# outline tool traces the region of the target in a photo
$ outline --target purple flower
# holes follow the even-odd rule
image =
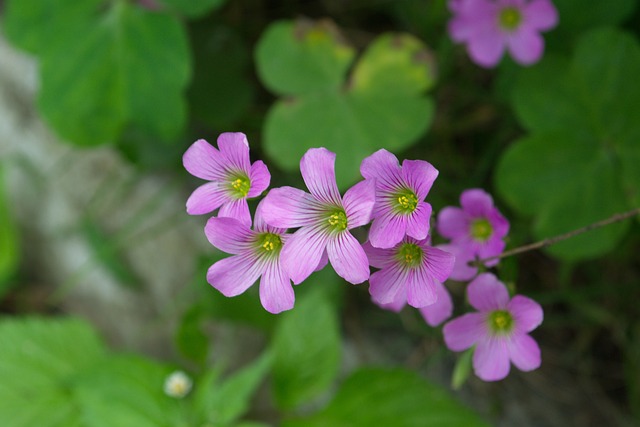
[[[543,311],[539,304],[529,298],[517,295],[510,299],[505,285],[490,273],[483,273],[469,284],[467,290],[469,303],[480,312],[468,313],[450,321],[443,327],[444,339],[447,347],[454,351],[463,351],[475,345],[473,357],[473,365],[476,375],[486,381],[496,381],[506,377],[510,369],[510,361],[521,371],[530,371],[539,367],[541,363],[540,348],[534,339],[527,334],[541,324],[543,317]]]
[[[438,232],[444,237],[451,239],[450,246],[457,246],[456,252],[461,259],[470,260],[476,256],[483,258],[499,255],[503,250],[505,246],[504,238],[509,231],[509,223],[494,206],[492,196],[480,189],[468,189],[461,194],[460,201],[462,208],[452,207],[445,207],[438,213],[437,224]],[[486,266],[493,266],[498,263],[498,259],[486,262]]]
[[[452,272],[449,277],[449,279],[459,281],[468,281],[474,278],[478,272],[478,268],[470,264],[471,262],[476,260],[476,257],[472,251],[465,247],[451,244],[436,245],[436,247],[450,253],[455,256],[455,260]]]
[[[244,133],[222,133],[217,140],[219,150],[215,148],[203,139],[198,140],[188,148],[183,157],[183,164],[187,171],[196,177],[211,181],[197,188],[188,199],[186,204],[187,212],[192,215],[209,213],[219,208],[218,216],[235,218],[247,225],[251,226],[251,217],[247,202],[248,198],[258,197],[269,185],[270,175],[265,164],[261,161],[250,163],[248,142]]]
[[[427,238],[430,227],[429,223],[432,210],[431,205],[423,201],[439,173],[430,163],[420,160],[404,160],[401,167],[396,156],[386,150],[382,149],[363,160],[360,168],[362,176],[368,180],[376,180],[376,203],[372,214],[373,222],[369,232],[369,240],[372,246],[379,248],[392,248],[400,242],[404,236],[408,235],[418,240],[423,240]]]
[[[246,290],[261,277],[259,290],[261,302],[265,309],[272,313],[278,313],[292,308],[295,300],[293,289],[288,274],[284,271],[281,261],[281,250],[284,242],[289,235],[285,235],[286,230],[270,226],[263,221],[264,200],[258,206],[256,212],[254,230],[250,229],[248,225],[240,222],[233,218],[219,217],[213,217],[209,219],[205,227],[205,234],[212,245],[221,250],[234,255],[217,262],[210,267],[207,274],[207,281],[215,288],[228,297],[239,295]]]
[[[371,213],[375,202],[375,182],[371,180],[362,181],[349,189],[342,199],[337,187],[335,175],[335,154],[324,148],[311,148],[301,159],[301,173],[304,181],[311,194],[292,187],[283,187],[270,190],[264,201],[264,215],[265,221],[275,227],[290,228],[301,227],[287,241],[281,253],[282,264],[294,282],[298,284],[305,280],[321,263],[326,254],[337,274],[354,285],[369,279],[369,265],[365,252],[360,244],[352,235],[349,230],[367,224],[370,220]]]
[[[508,50],[515,61],[523,65],[529,65],[538,61],[543,54],[544,46],[544,40],[539,33],[554,28],[558,21],[558,13],[552,2],[547,0],[449,0],[449,8],[454,15],[449,24],[449,34],[454,41],[460,43],[466,43],[468,52],[474,62],[484,67],[493,67],[499,62],[505,50]]]
[[[369,280],[370,284],[369,291],[374,301],[378,304],[397,304],[401,301],[405,301],[413,307],[420,308],[434,304],[438,299],[438,286],[447,279],[453,267],[454,256],[442,250],[432,247],[428,243],[428,238],[419,241],[406,235],[395,247],[387,249],[375,248],[368,242],[363,245],[369,259],[370,265],[381,270],[372,274]]]

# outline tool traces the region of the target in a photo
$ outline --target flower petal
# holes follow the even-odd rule
[[[219,208],[223,204],[232,201],[226,189],[222,188],[219,182],[210,182],[200,186],[191,194],[186,203],[186,209],[188,214],[193,215],[207,214]]]
[[[485,381],[495,381],[503,379],[508,375],[510,369],[509,350],[507,340],[501,337],[489,337],[486,339],[482,340],[477,343],[473,357],[473,363],[474,371],[478,377]]]
[[[251,165],[249,174],[250,184],[250,188],[246,198],[253,198],[258,196],[269,187],[270,181],[271,176],[267,167],[262,161],[256,161]]]
[[[391,248],[398,244],[404,237],[406,233],[406,217],[396,215],[389,211],[387,214],[374,219],[369,231],[369,241],[374,247],[385,248]]]
[[[360,243],[347,231],[345,231],[333,236],[328,240],[327,249],[328,258],[332,266],[338,275],[347,281],[353,284],[358,284],[367,280],[370,276],[370,272],[368,259]]]
[[[528,2],[523,11],[524,19],[526,25],[537,30],[542,31],[550,30],[556,26],[558,22],[558,11],[550,0],[534,0],[529,2]]]
[[[438,245],[438,248],[454,255],[455,259],[453,267],[448,279],[459,281],[470,281],[477,273],[478,269],[469,265],[469,262],[475,259],[473,253],[458,245],[450,244],[446,245]]]
[[[509,295],[506,286],[501,282],[492,273],[482,273],[475,278],[467,287],[467,293],[470,304],[476,309],[484,312],[489,311],[506,309],[509,302]]]
[[[407,303],[406,298],[406,292],[404,292],[404,288],[400,288],[395,297],[393,302],[384,304],[379,303],[373,299],[371,300],[378,306],[383,309],[392,311],[397,313],[401,311],[405,307]]]
[[[509,36],[506,41],[507,47],[511,55],[516,62],[522,65],[530,65],[538,61],[542,56],[544,49],[544,39],[539,33],[534,30],[530,30],[522,29],[522,30],[514,33]]]
[[[437,301],[437,297],[435,285],[435,278],[431,275],[425,265],[420,268],[416,268],[409,271],[406,288],[407,298],[407,303],[416,308],[424,307],[433,304]]]
[[[505,41],[504,37],[499,30],[497,28],[486,31],[478,32],[469,38],[467,46],[468,51],[471,58],[475,63],[486,68],[491,68],[498,64],[505,50]]]
[[[430,230],[430,220],[432,212],[432,208],[429,203],[419,202],[416,208],[406,219],[406,234],[418,240],[423,240],[427,238]]]
[[[477,342],[485,337],[487,332],[485,320],[483,315],[479,313],[467,313],[446,323],[443,328],[444,340],[447,347],[453,351],[462,351],[471,347]]]
[[[318,216],[323,207],[309,194],[299,189],[287,186],[273,189],[272,188],[264,199],[264,205],[262,209],[262,215],[266,223],[272,226],[282,228],[294,228],[312,225],[318,223]]]
[[[256,260],[255,256],[248,252],[239,255],[235,255],[221,260],[215,263],[208,269],[207,276],[207,280],[210,284],[224,295],[228,297],[239,295],[248,289],[259,278],[263,271],[264,266]]]
[[[507,308],[514,318],[517,330],[525,333],[530,332],[536,328],[542,323],[543,317],[543,311],[541,306],[535,301],[527,297],[520,295],[515,295],[508,304]]]
[[[509,355],[511,360],[518,369],[527,372],[538,368],[541,364],[541,354],[540,349],[537,343],[533,338],[526,334],[520,334],[512,337],[512,338],[509,342]]]
[[[243,198],[230,201],[222,205],[218,213],[218,217],[225,217],[234,218],[246,225],[251,227],[252,220],[251,216],[246,199]]]
[[[461,209],[456,207],[445,207],[439,212],[436,223],[437,230],[443,237],[451,239],[456,239],[467,236],[469,233],[469,219],[467,213]]]
[[[395,302],[399,292],[400,293],[405,294],[404,290],[407,279],[407,272],[395,266],[390,266],[390,267],[383,269],[372,274],[369,280],[370,285],[369,292],[376,304],[390,304]]]
[[[433,327],[437,326],[452,315],[453,309],[453,303],[450,295],[443,284],[435,281],[435,284],[437,299],[435,303],[418,309],[426,323]]]
[[[245,134],[240,132],[228,132],[220,134],[217,140],[218,147],[222,155],[225,159],[228,169],[242,171],[249,176],[250,170],[249,145]]]
[[[283,228],[274,227],[270,225],[265,222],[263,212],[265,204],[266,199],[262,199],[257,206],[256,211],[254,216],[253,227],[256,232],[267,232],[276,234],[280,235],[281,239],[284,239],[287,229]]]
[[[438,282],[443,282],[447,280],[452,272],[455,261],[455,256],[450,253],[440,249],[423,244],[422,247],[425,252],[425,263],[428,270]]]
[[[365,225],[369,223],[371,219],[371,215],[376,199],[375,180],[365,180],[356,184],[345,193],[343,200],[343,204],[347,218],[348,224],[348,229]]]
[[[191,174],[199,178],[214,181],[222,181],[227,179],[227,175],[224,158],[216,148],[211,145],[204,139],[200,139],[196,141],[187,149],[182,158],[185,169]]]
[[[462,207],[467,214],[473,218],[480,217],[487,218],[494,207],[493,199],[488,193],[481,189],[469,189],[462,192],[460,198],[460,202]]]
[[[427,161],[421,160],[404,160],[402,166],[402,173],[404,180],[412,190],[416,193],[418,200],[423,201],[428,194],[433,184],[439,173],[437,169]]]
[[[282,249],[280,257],[283,268],[295,284],[299,284],[307,278],[317,268],[320,263],[328,241],[328,235],[316,227],[303,227],[288,237]]]
[[[295,301],[295,295],[289,278],[280,264],[280,262],[272,261],[267,266],[261,280],[259,290],[261,303],[266,310],[271,313],[276,314],[293,308]]]
[[[362,245],[371,266],[380,269],[388,267],[395,264],[394,257],[394,250],[389,248],[385,249],[381,248],[377,248],[371,245],[372,244],[368,241]]]
[[[398,160],[394,154],[384,149],[380,149],[371,155],[365,158],[362,162],[360,168],[361,175],[366,179],[375,179],[378,186],[386,190],[397,190],[402,187],[402,171]]]
[[[238,254],[251,249],[251,242],[254,237],[254,232],[246,225],[233,218],[219,217],[213,217],[208,220],[204,230],[207,238],[212,245],[221,251],[232,254]]]
[[[337,206],[342,206],[340,194],[337,186],[335,174],[335,164],[336,154],[322,147],[309,149],[302,158],[300,163],[301,173],[304,181],[311,194],[316,198],[325,203]]]
[[[501,254],[507,244],[501,239],[492,237],[485,242],[477,244],[477,254],[478,258],[483,259],[493,257]],[[495,259],[483,263],[487,266],[494,266],[498,264],[500,260],[499,259]]]

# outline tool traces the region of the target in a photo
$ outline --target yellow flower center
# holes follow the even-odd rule
[[[488,318],[489,326],[492,331],[497,334],[510,332],[513,328],[514,324],[514,319],[510,312],[503,310],[497,310],[490,313]]]
[[[250,189],[250,181],[248,177],[240,176],[236,176],[231,180],[230,185],[232,192],[239,198],[243,198],[247,196]]]
[[[337,232],[343,231],[348,228],[348,223],[347,219],[346,214],[343,209],[339,209],[331,212],[327,219],[329,225],[331,230]]]
[[[522,21],[522,15],[519,9],[514,7],[506,7],[501,10],[499,17],[499,23],[501,27],[505,30],[509,31],[513,31],[518,28]]]
[[[472,222],[471,227],[470,233],[474,240],[483,242],[488,240],[491,236],[493,232],[492,227],[490,223],[487,219],[481,218],[482,219],[477,219]]]
[[[282,246],[282,239],[278,234],[266,232],[259,235],[258,240],[258,245],[260,249],[263,253],[267,255],[278,254]]]
[[[393,196],[394,206],[393,206],[396,213],[409,214],[413,212],[417,208],[418,200],[416,194],[412,191],[408,189],[404,189]]]
[[[397,253],[397,257],[398,261],[406,267],[411,268],[420,265],[423,259],[424,252],[421,247],[413,243],[405,243],[399,246]]]

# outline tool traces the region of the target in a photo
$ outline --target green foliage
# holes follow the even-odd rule
[[[346,427],[392,426],[397,427],[462,427],[488,426],[482,419],[449,396],[445,391],[434,385],[427,382],[411,371],[399,369],[366,368],[357,371],[345,380],[328,406],[318,413],[306,418],[287,421],[282,427],[319,427],[323,426]]]
[[[504,154],[497,169],[496,177],[498,189],[514,208],[523,214],[534,216],[534,233],[537,238],[549,237],[586,225],[614,214],[640,205],[640,127],[637,118],[640,114],[640,85],[636,78],[640,73],[640,48],[634,38],[617,30],[603,29],[588,33],[580,40],[571,63],[559,59],[549,58],[539,65],[523,72],[515,88],[513,100],[520,121],[532,134],[511,146]],[[628,229],[628,221],[605,227],[552,246],[548,252],[568,260],[574,260],[601,255],[614,247]]]
[[[637,4],[636,0],[609,0],[606,2],[595,2],[586,7],[584,6],[584,2],[580,0],[554,0],[553,4],[555,5],[558,11],[560,19],[560,24],[557,29],[552,32],[558,35],[574,37],[584,31],[597,26],[618,24],[630,16]]]
[[[160,0],[160,1],[179,13],[183,14],[189,17],[198,17],[222,6],[227,0]]]
[[[312,292],[307,294],[297,300],[295,309],[281,314],[272,342],[274,356],[273,371],[273,389],[277,404],[284,409],[291,409],[310,400],[326,390],[336,377],[340,359],[340,337],[336,313],[322,290],[317,288]]]
[[[9,278],[13,275],[18,267],[19,261],[20,243],[17,226],[10,212],[8,198],[6,193],[5,174],[5,169],[2,163],[0,163],[0,298],[4,295],[10,284]]]
[[[207,359],[209,347],[209,341],[207,336],[202,329],[202,322],[206,313],[200,305],[195,305],[188,310],[183,315],[177,330],[175,339],[178,348],[183,355],[199,364],[204,367]]]
[[[12,0],[8,2],[4,21],[8,37],[17,45],[38,55],[40,59],[41,87],[38,100],[40,111],[52,127],[64,138],[78,145],[90,146],[111,142],[119,137],[125,126],[134,124],[145,132],[160,139],[172,139],[181,132],[186,118],[186,104],[183,93],[190,76],[190,56],[184,28],[176,18],[163,14],[151,12],[125,1],[115,1],[108,5],[98,0],[63,0],[54,2],[35,0]]]
[[[452,388],[456,390],[460,388],[464,384],[468,378],[472,370],[472,358],[474,349],[472,348],[462,353],[458,358],[455,365],[452,377],[451,384]]]
[[[258,44],[255,55],[260,78],[269,89],[285,98],[278,100],[268,113],[264,130],[265,149],[273,161],[283,168],[294,170],[298,168],[300,159],[308,148],[323,146],[337,153],[336,173],[339,185],[345,187],[359,176],[358,166],[364,157],[383,147],[393,151],[408,148],[429,126],[433,111],[433,102],[422,94],[434,84],[433,60],[420,41],[411,36],[386,34],[374,40],[355,67],[350,79],[346,81],[346,72],[352,64],[354,52],[342,39],[335,28],[327,23],[312,24],[306,21],[294,22],[281,22],[272,24],[263,35]]]

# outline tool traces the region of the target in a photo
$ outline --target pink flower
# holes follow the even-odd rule
[[[460,201],[462,208],[454,207],[445,207],[439,212],[437,220],[437,230],[444,237],[451,239],[450,244],[446,245],[446,249],[455,254],[458,261],[452,278],[456,280],[467,280],[475,275],[475,269],[466,264],[477,257],[486,258],[498,255],[502,252],[505,246],[504,238],[509,231],[509,223],[494,206],[492,196],[480,189],[468,189],[461,194]],[[493,266],[498,263],[498,259],[486,262],[486,266]]]
[[[209,213],[219,208],[218,216],[235,218],[248,226],[251,226],[251,217],[246,199],[257,197],[269,186],[270,174],[265,164],[261,161],[250,163],[248,142],[244,133],[223,133],[217,138],[218,150],[202,139],[192,144],[183,155],[183,164],[186,170],[196,177],[211,181],[197,188],[188,199],[186,204],[187,212],[192,215]]]
[[[445,323],[443,330],[445,342],[448,348],[454,351],[463,351],[475,345],[473,357],[473,365],[476,375],[486,381],[494,381],[503,379],[508,375],[511,361],[521,371],[530,371],[539,367],[541,363],[540,348],[534,339],[527,335],[543,321],[543,311],[539,304],[529,298],[517,295],[510,299],[505,285],[490,273],[482,273],[468,285],[467,292],[469,303],[480,312],[469,313]]]
[[[404,160],[401,167],[396,156],[386,150],[382,149],[363,160],[360,168],[362,176],[368,180],[376,180],[376,203],[372,215],[373,221],[369,233],[369,240],[372,246],[379,248],[391,248],[398,244],[406,234],[420,241],[426,239],[430,228],[429,222],[432,211],[431,205],[424,200],[438,175],[438,171],[428,162],[421,160]]]
[[[529,65],[538,61],[542,56],[544,49],[544,40],[539,33],[554,28],[558,21],[558,14],[556,8],[550,0],[449,0],[449,8],[454,15],[449,24],[449,34],[454,41],[460,43],[466,43],[468,52],[474,62],[484,67],[493,67],[499,62],[506,48],[515,61],[523,65]]]
[[[370,286],[369,291],[374,301],[378,304],[397,304],[405,302],[414,307],[419,308],[431,305],[438,301],[439,287],[448,277],[453,267],[454,259],[453,255],[436,248],[430,246],[427,239],[418,241],[406,235],[395,247],[387,249],[375,248],[367,241],[363,246],[372,267],[380,269],[369,277]]]
[[[207,272],[207,281],[224,295],[230,297],[243,293],[261,277],[259,290],[261,302],[265,309],[272,313],[276,313],[293,308],[295,298],[290,279],[282,267],[280,257],[283,243],[289,235],[285,235],[286,230],[267,225],[263,220],[264,199],[256,209],[254,231],[247,225],[232,218],[220,217],[209,218],[205,228],[205,233],[211,244],[222,251],[234,255],[221,260],[212,265]]]
[[[335,172],[335,154],[325,148],[312,148],[307,151],[300,161],[301,174],[310,194],[292,187],[283,187],[270,190],[264,200],[264,217],[266,222],[274,227],[291,228],[301,227],[287,241],[283,248],[281,256],[283,265],[295,284],[301,283],[328,258],[337,274],[352,284],[362,283],[368,279],[370,272],[367,257],[361,245],[349,230],[369,223],[375,200],[375,184],[373,180],[362,181],[352,187],[341,197],[336,183]]]

